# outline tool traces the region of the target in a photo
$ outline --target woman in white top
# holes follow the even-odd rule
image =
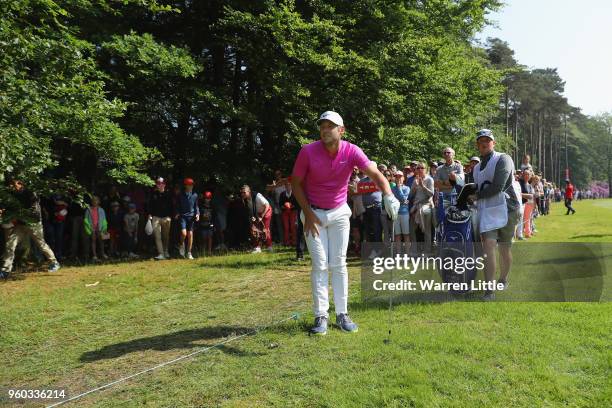
[[[416,166],[415,177],[409,196],[409,201],[411,202],[410,215],[410,234],[411,242],[417,243],[416,229],[420,229],[424,235],[424,245],[421,243],[412,246],[412,249],[420,250],[425,253],[431,253],[433,218],[432,220],[433,210],[434,181],[432,177],[427,174],[425,163],[419,162]]]

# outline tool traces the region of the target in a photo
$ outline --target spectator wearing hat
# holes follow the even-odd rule
[[[471,157],[468,166],[468,171],[465,172],[465,184],[472,183],[474,183],[473,169],[479,162],[480,164],[480,158],[476,156],[472,156],[474,157]]]
[[[132,201],[131,197],[129,195],[125,194],[121,199],[122,208],[126,214],[129,210],[129,205]]]
[[[125,248],[130,258],[135,258],[139,256],[135,252],[138,241],[138,225],[140,217],[136,211],[137,207],[135,203],[130,202],[128,205],[128,212],[124,216],[124,227],[125,241],[126,243]]]
[[[193,236],[194,224],[199,221],[199,216],[198,195],[193,191],[194,183],[193,179],[189,178],[185,178],[183,181],[183,191],[179,193],[177,201],[177,213],[175,217],[179,222],[180,229],[179,252],[181,257],[187,257],[187,259],[194,259],[192,255]]]
[[[263,223],[266,239],[265,243],[267,251],[272,251],[272,241],[270,227],[272,216],[272,209],[269,203],[262,194],[251,190],[250,186],[246,185],[242,185],[240,192],[241,198],[248,209],[251,216],[251,222],[260,221]],[[261,247],[259,242],[256,242],[252,253],[261,253]]]
[[[281,192],[279,199],[279,204],[281,208],[282,216],[284,245],[289,246],[296,246],[297,242],[297,218],[299,207],[299,205],[293,193],[289,177],[283,181],[285,189]]]
[[[409,193],[409,201],[411,202],[410,211],[410,222],[409,231],[411,240],[413,245],[412,248],[413,252],[421,250],[425,253],[430,253],[432,244],[433,208],[434,180],[427,173],[425,163],[418,162],[416,169],[415,178]],[[421,248],[416,248],[418,229],[424,235],[424,239],[421,243]]]
[[[98,260],[98,251],[103,259],[109,258],[104,251],[104,244],[103,239],[108,230],[108,225],[105,211],[100,205],[100,198],[94,195],[91,200],[91,205],[86,209],[84,217],[84,225],[85,233],[90,237],[91,241],[92,259],[94,262]]]
[[[565,206],[567,209],[566,215],[572,214],[572,216],[576,212],[573,208],[572,205],[572,201],[574,197],[574,187],[572,183],[571,183],[569,179],[565,179],[565,195],[564,193],[565,200]]]
[[[12,200],[7,202],[3,200],[0,209],[0,215],[8,219],[7,237],[6,244],[0,267],[0,278],[7,278],[12,269],[15,255],[15,250],[19,242],[32,238],[50,263],[49,271],[54,272],[58,270],[60,266],[53,252],[44,240],[40,204],[40,202],[37,195],[26,188],[24,182],[17,178],[11,178],[9,182],[10,193]]]
[[[162,260],[170,258],[169,250],[170,242],[171,218],[174,211],[173,204],[173,200],[171,194],[166,189],[166,183],[163,177],[158,177],[155,182],[155,187],[148,199],[146,209],[148,216],[151,221],[153,229],[153,234],[158,255],[154,258],[157,260]]]
[[[409,187],[404,185],[404,173],[398,170],[395,174],[395,184],[392,188],[392,191],[400,204],[398,212],[398,217],[394,222],[394,232],[395,236],[394,238],[395,244],[398,248],[397,253],[407,253],[409,249],[410,243],[409,236],[410,232],[409,227],[410,220],[409,209],[409,203],[408,199],[410,191]]]
[[[473,198],[477,199],[478,217],[478,227],[483,247],[485,259],[485,280],[493,283],[496,273],[496,248],[498,248],[500,257],[500,274],[498,282],[505,288],[512,263],[511,245],[519,217],[520,205],[518,195],[513,185],[514,175],[514,163],[509,155],[495,151],[495,139],[492,131],[488,129],[481,129],[476,136],[476,144],[479,151],[481,161],[473,168],[473,173],[477,187],[477,192]],[[495,291],[487,290],[482,300],[493,300],[495,296]]]
[[[431,177],[435,180],[436,180],[437,170],[438,166],[439,166],[437,162],[433,160],[428,163],[429,168],[428,171],[428,172]]]
[[[68,200],[63,195],[56,193],[51,197],[49,211],[49,218],[52,235],[53,235],[51,247],[57,260],[62,260],[64,252],[64,233],[68,210]]]
[[[112,201],[110,204],[110,210],[108,214],[108,230],[110,245],[109,251],[111,256],[118,256],[120,252],[120,241],[122,236],[125,212],[121,208],[121,204],[117,201]]]
[[[205,191],[202,195],[202,199],[200,207],[200,217],[198,225],[198,229],[202,252],[209,255],[212,253],[212,248],[214,227],[213,220],[213,211],[211,201],[214,195],[209,191]]]
[[[404,169],[405,183],[408,187],[412,188],[412,184],[414,181],[415,176],[418,164],[418,162],[416,161],[411,161],[409,165],[410,166],[405,167]]]

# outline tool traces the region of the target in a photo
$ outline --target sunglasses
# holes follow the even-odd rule
[[[446,155],[447,154],[452,154],[452,152],[447,151],[442,153]]]
[[[425,169],[425,167],[419,166],[417,167],[415,168],[417,169]]]

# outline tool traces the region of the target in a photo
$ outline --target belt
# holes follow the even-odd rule
[[[332,209],[323,208],[310,204],[312,205],[310,205],[312,209],[317,210],[327,211],[331,211]]]
[[[366,209],[377,208],[381,208],[381,205],[379,204],[371,204],[373,205],[365,206]]]

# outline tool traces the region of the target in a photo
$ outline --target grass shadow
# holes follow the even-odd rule
[[[232,326],[215,326],[195,329],[184,330],[172,333],[137,339],[126,342],[118,343],[105,346],[100,349],[83,353],[79,360],[82,362],[92,362],[100,360],[111,359],[117,358],[130,353],[149,350],[165,351],[177,349],[192,349],[206,346],[201,344],[196,344],[193,342],[204,340],[220,340],[229,336],[236,336],[251,333],[255,333],[252,328]],[[220,351],[239,356],[252,356],[257,354],[252,353],[248,353],[223,345],[217,347]]]
[[[255,269],[277,268],[281,266],[304,266],[309,265],[309,262],[301,261],[297,261],[292,257],[287,256],[285,257],[261,257],[253,256],[251,257],[247,257],[235,260],[230,260],[219,258],[218,260],[211,258],[199,263],[199,266],[204,268],[223,269],[236,269],[240,268]]]
[[[569,239],[591,238],[597,238],[612,237],[612,234],[584,234],[580,235],[574,235],[569,237]]]

